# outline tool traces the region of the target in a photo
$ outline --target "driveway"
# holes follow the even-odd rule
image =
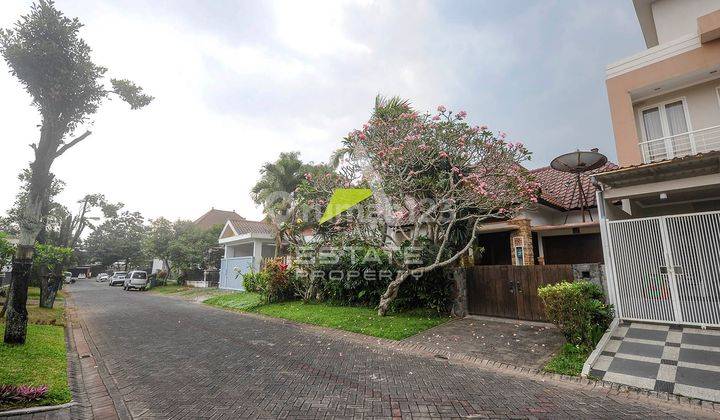
[[[81,282],[70,287],[73,300],[97,353],[96,358],[107,370],[112,394],[120,395],[124,407],[134,418],[192,418],[291,417],[295,418],[338,417],[393,417],[414,418],[476,416],[503,417],[617,417],[697,416],[699,412],[647,399],[632,400],[623,396],[571,384],[539,380],[392,350],[333,334],[324,335],[296,325],[220,310],[202,305],[140,292],[127,292],[92,282]]]
[[[485,317],[468,317],[445,323],[409,338],[403,341],[443,351],[467,355],[483,359],[534,369],[541,369],[553,355],[564,343],[564,339],[557,329],[547,324],[536,323]]]

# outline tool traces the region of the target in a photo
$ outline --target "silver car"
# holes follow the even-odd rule
[[[146,289],[148,283],[148,279],[147,272],[143,271],[131,271],[126,277],[124,281],[123,288],[125,290],[136,289],[141,291]]]
[[[123,271],[118,271],[113,273],[113,274],[109,279],[109,286],[115,286],[116,284],[123,285],[124,283],[125,277],[127,273]]]

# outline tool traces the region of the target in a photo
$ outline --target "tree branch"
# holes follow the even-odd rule
[[[86,138],[91,134],[93,134],[89,131],[87,131],[78,137],[60,147],[55,154],[55,158],[59,157],[61,155],[66,151],[80,142]]]

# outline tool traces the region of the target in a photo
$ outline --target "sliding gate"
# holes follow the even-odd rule
[[[608,222],[609,244],[614,275],[614,288],[616,308],[621,319],[710,326],[720,326],[720,211],[676,216],[666,216]]]

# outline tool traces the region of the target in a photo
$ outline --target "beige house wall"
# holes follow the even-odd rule
[[[634,90],[706,69],[710,69],[720,65],[720,40],[715,40],[702,45],[698,48],[674,56],[664,60],[608,79],[606,83],[618,159],[622,166],[638,164],[643,163],[638,145],[638,126],[631,94]]]
[[[683,89],[681,89],[638,102],[633,104],[633,111],[635,116],[636,132],[636,140],[643,141],[643,129],[640,110],[657,105],[661,103],[678,99],[683,99],[686,104],[690,118],[690,130],[698,130],[720,125],[720,99],[718,95],[718,87],[720,87],[720,79],[718,79]]]
[[[651,4],[652,12],[655,23],[655,27],[659,44],[667,43],[683,36],[697,33],[697,18],[710,13],[719,9],[720,6],[717,0],[656,0]]]

